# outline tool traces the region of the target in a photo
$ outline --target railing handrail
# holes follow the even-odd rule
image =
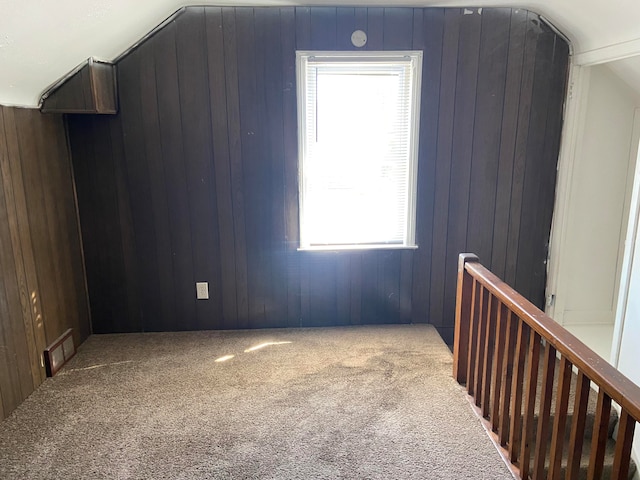
[[[464,269],[475,279],[481,281],[482,285],[526,323],[536,332],[581,371],[613,400],[626,410],[636,421],[640,421],[640,388],[581,341],[485,267],[480,264],[474,255],[464,254]]]

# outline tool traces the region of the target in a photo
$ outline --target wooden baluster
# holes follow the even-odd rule
[[[495,360],[493,355],[496,331],[496,322],[497,300],[493,295],[489,295],[487,303],[487,325],[484,346],[484,359],[482,377],[482,383],[483,387],[481,405],[482,416],[487,418],[489,414],[489,404],[491,392],[492,368],[492,364]]]
[[[613,468],[611,478],[614,480],[626,480],[628,477],[629,466],[635,426],[636,422],[634,418],[629,415],[627,411],[623,409],[619,420]]]
[[[602,477],[603,465],[608,435],[609,421],[611,406],[611,399],[601,388],[598,394],[598,398],[596,410],[596,418],[594,426],[594,435],[592,439],[592,445],[587,480],[598,480]]]
[[[588,398],[590,391],[590,380],[580,371],[577,379],[572,426],[569,447],[566,480],[577,480],[580,468],[580,462],[584,440],[585,426],[588,403]]]
[[[555,414],[550,451],[550,464],[549,462],[550,473],[549,480],[555,480],[560,478],[561,466],[568,407],[568,403],[571,383],[572,364],[562,355],[559,370],[559,378],[556,402]]]
[[[458,278],[456,302],[455,332],[454,337],[454,362],[453,366],[454,376],[459,383],[463,384],[467,382],[468,371],[465,369],[468,365],[469,346],[470,326],[471,326],[473,297],[473,288],[475,280],[465,271],[465,264],[468,262],[478,261],[478,257],[471,254],[462,254],[459,256],[458,271]]]
[[[542,379],[542,386],[536,440],[534,461],[533,480],[543,479],[549,426],[550,411],[555,370],[556,350],[548,342],[545,349]]]
[[[525,378],[527,385],[525,399],[525,412],[523,420],[521,449],[520,450],[520,461],[519,465],[521,478],[528,479],[531,449],[531,443],[533,432],[536,396],[537,385],[540,357],[541,339],[540,335],[532,331],[529,338],[528,355],[529,362]]]
[[[512,463],[517,463],[518,459],[519,447],[521,435],[522,398],[524,369],[525,363],[527,334],[529,328],[522,320],[518,318],[518,329],[515,353],[515,377],[513,381],[512,388],[513,392],[511,400],[511,410],[509,440],[509,455]]]
[[[475,386],[474,397],[476,406],[480,406],[480,402],[483,390],[482,375],[482,371],[484,364],[484,345],[485,337],[487,334],[487,315],[486,315],[489,293],[483,286],[480,298],[480,306],[478,320],[478,331],[476,351],[476,356],[474,374],[474,380]]]
[[[503,387],[501,392],[498,434],[500,443],[503,447],[507,445],[509,434],[510,417],[509,415],[513,380],[515,349],[519,319],[514,316],[512,312],[508,309],[505,328],[505,341],[506,347],[504,353],[505,357],[502,366],[502,383]]]
[[[494,358],[492,376],[493,382],[491,390],[491,411],[490,415],[492,431],[498,432],[500,412],[500,401],[502,388],[503,376],[502,372],[504,360],[505,346],[506,324],[507,309],[505,305],[497,301],[496,329],[496,333],[493,358]]]
[[[475,368],[478,330],[478,323],[480,307],[479,303],[481,286],[480,283],[473,279],[472,284],[472,298],[470,324],[469,342],[467,363],[467,390],[469,395],[473,396],[475,391],[475,379],[474,372]]]

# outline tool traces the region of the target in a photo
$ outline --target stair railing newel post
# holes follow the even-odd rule
[[[459,384],[466,384],[468,376],[471,372],[467,372],[468,359],[469,351],[470,329],[472,309],[472,301],[473,279],[465,270],[465,264],[469,262],[480,262],[476,255],[468,253],[463,253],[459,255],[458,270],[458,277],[456,303],[455,328],[454,335],[454,351],[453,374]]]

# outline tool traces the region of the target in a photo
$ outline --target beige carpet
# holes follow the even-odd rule
[[[451,378],[452,355],[432,327],[423,325],[214,332],[160,333],[92,336],[80,349],[78,355],[54,379],[49,379],[0,426],[0,479],[253,479],[512,479],[470,407],[462,388]],[[225,355],[236,355],[228,360],[215,362]]]

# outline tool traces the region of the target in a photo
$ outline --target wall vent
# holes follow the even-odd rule
[[[44,354],[46,373],[48,377],[52,377],[62,368],[65,363],[75,355],[76,351],[72,334],[72,329],[68,329],[49,346],[45,349]]]

